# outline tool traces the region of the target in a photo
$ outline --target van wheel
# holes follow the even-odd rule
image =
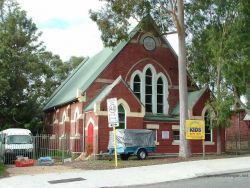
[[[148,155],[145,149],[140,149],[137,153],[137,157],[139,160],[143,160],[146,159],[147,155]]]

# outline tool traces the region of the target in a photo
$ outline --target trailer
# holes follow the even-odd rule
[[[128,160],[129,156],[132,155],[136,155],[138,159],[143,160],[147,158],[148,154],[156,151],[156,149],[154,137],[154,133],[152,130],[140,129],[117,129],[116,132],[116,136],[117,154],[119,154],[122,160]],[[109,136],[109,143],[108,148],[110,156],[114,151],[114,142],[113,131],[110,131]]]

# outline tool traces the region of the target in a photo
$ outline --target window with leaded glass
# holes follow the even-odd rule
[[[146,112],[152,112],[152,73],[150,69],[147,69],[145,77],[145,102]]]
[[[173,139],[177,141],[180,140],[180,131],[178,130],[173,130]]]
[[[211,122],[211,117],[209,112],[207,111],[205,114],[205,141],[210,141],[211,143],[212,139],[212,135]]]
[[[163,100],[164,96],[163,89],[163,81],[161,77],[159,79],[158,77],[157,84],[157,113],[163,113]]]
[[[118,113],[119,123],[119,127],[116,128],[118,129],[125,129],[126,127],[126,119],[124,107],[120,104],[118,107]]]
[[[140,75],[136,75],[134,78],[133,83],[133,89],[134,93],[137,97],[139,100],[141,97],[141,80],[139,76]]]

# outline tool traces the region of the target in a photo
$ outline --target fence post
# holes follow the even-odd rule
[[[62,164],[64,164],[64,154],[65,140],[65,135],[63,135],[62,139],[61,143],[62,141]]]
[[[36,159],[36,148],[37,148],[36,144],[37,140],[36,141],[36,136],[34,136],[32,137],[33,141],[33,154],[32,155],[33,159]]]
[[[248,135],[248,151],[250,154],[250,135]]]
[[[238,154],[238,138],[236,134],[235,137],[235,141],[236,153],[236,157]]]

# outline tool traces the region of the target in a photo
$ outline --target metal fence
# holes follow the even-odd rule
[[[13,162],[19,157],[28,157],[28,158],[37,160],[41,157],[51,157],[57,163],[64,163],[65,161],[69,161],[79,156],[84,150],[83,151],[84,145],[84,140],[83,136],[72,137],[69,135],[62,135],[64,136],[41,134],[43,135],[37,135],[32,137],[32,142],[31,146],[28,147],[23,144],[18,144],[12,145],[12,147],[7,148],[5,143],[0,143],[0,151],[2,151],[2,160],[7,164],[15,163]]]
[[[231,153],[235,153],[236,155],[244,153],[250,153],[250,136],[249,134],[243,135],[239,135],[237,134],[233,136],[227,136],[226,141],[226,151]]]

